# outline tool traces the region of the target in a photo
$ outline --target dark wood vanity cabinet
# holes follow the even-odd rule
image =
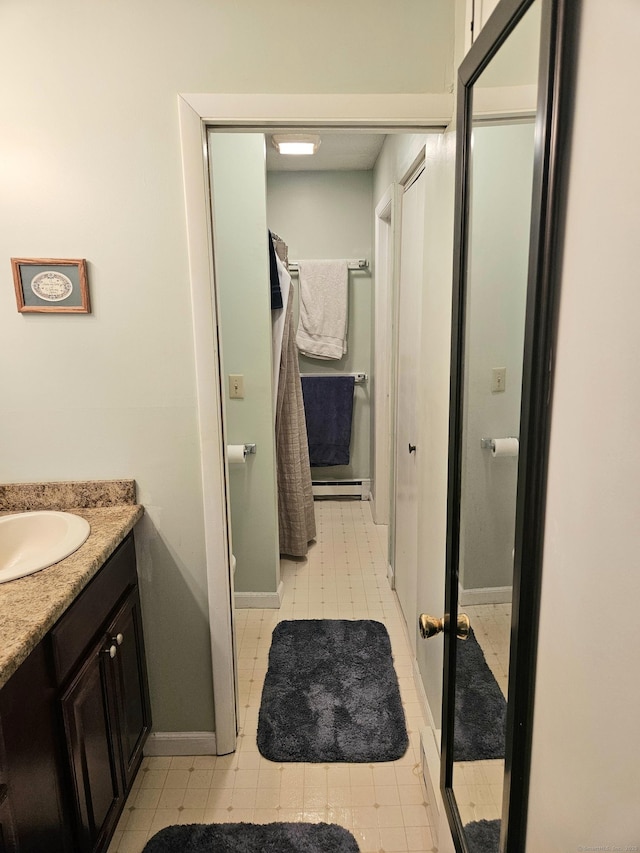
[[[121,760],[121,781],[123,790],[129,790],[142,759],[142,751],[150,728],[150,714],[140,604],[136,589],[125,599],[110,628],[109,635],[111,642],[117,645],[117,657],[114,661],[115,693],[118,699],[118,741]]]
[[[113,673],[108,651],[108,637],[103,636],[89,653],[78,673],[62,696],[61,704],[71,771],[71,794],[77,820],[76,829],[79,851],[92,851],[102,835],[109,836],[119,814],[123,792],[119,777],[119,756],[117,746],[117,715]]]
[[[62,713],[72,775],[72,788],[78,828],[80,849],[87,852],[102,848],[101,840],[110,838],[142,757],[142,749],[150,726],[144,664],[144,651],[138,594],[134,588],[125,598],[105,631],[91,648],[61,698]]]
[[[142,758],[142,751],[150,726],[150,711],[133,539],[131,533],[105,564],[0,693],[0,711],[7,754],[6,767],[8,798],[17,843],[0,849],[0,853],[102,853],[107,847]],[[20,745],[20,738],[29,738],[29,731],[14,714],[11,733],[6,732],[5,716],[9,710],[31,701],[34,694],[42,695],[45,681],[49,684],[39,728],[48,732],[49,741],[38,754],[24,755],[27,745]],[[34,655],[44,667],[37,680],[22,678],[24,667],[33,669],[31,662]],[[29,784],[40,784],[44,789],[37,797],[29,792]]]
[[[13,819],[10,808],[10,804],[8,796],[8,787],[4,778],[6,765],[6,759],[4,756],[2,747],[3,743],[2,732],[0,727],[0,853],[12,853],[15,849],[15,840]]]

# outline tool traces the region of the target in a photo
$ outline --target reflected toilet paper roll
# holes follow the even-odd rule
[[[227,459],[230,464],[245,464],[246,458],[244,445],[227,445]]]
[[[517,457],[519,452],[519,442],[517,438],[509,437],[510,438],[493,439],[492,452],[492,457]]]

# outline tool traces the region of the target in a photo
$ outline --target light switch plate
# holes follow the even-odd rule
[[[492,383],[491,388],[492,392],[504,392],[506,389],[506,367],[492,369]]]
[[[240,374],[229,374],[229,397],[232,399],[244,399],[244,376]]]

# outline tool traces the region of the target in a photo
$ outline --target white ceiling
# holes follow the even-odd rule
[[[339,133],[319,132],[321,143],[317,152],[312,156],[292,156],[282,155],[273,147],[270,133],[265,134],[267,152],[266,157],[267,171],[324,171],[347,170],[369,170],[373,168],[385,138],[385,133]]]

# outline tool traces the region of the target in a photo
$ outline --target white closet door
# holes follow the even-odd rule
[[[417,599],[418,477],[420,449],[417,445],[417,415],[420,374],[422,368],[419,362],[421,326],[421,308],[423,276],[424,212],[424,171],[405,189],[402,202],[400,272],[398,319],[395,492],[395,587],[408,628],[414,654],[416,649]]]

